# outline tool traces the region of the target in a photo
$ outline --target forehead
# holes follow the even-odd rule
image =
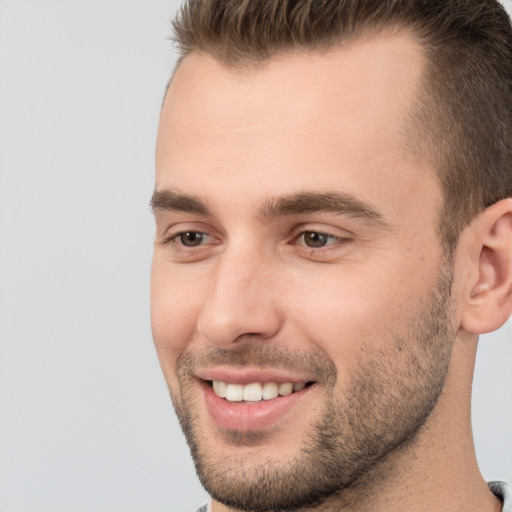
[[[369,114],[375,122],[393,110],[396,115],[409,110],[422,75],[424,60],[421,48],[407,32],[369,37],[348,43],[330,51],[316,52],[299,51],[286,53],[254,66],[249,63],[236,67],[229,67],[207,54],[192,53],[182,61],[170,85],[162,114],[168,120],[179,120],[182,131],[190,128],[196,133],[200,117],[202,127],[206,128],[213,123],[217,128],[221,122],[224,129],[237,128],[246,125],[247,116],[254,121],[278,121],[283,128],[289,123],[318,121],[322,123],[347,120],[353,123],[356,118],[350,118],[350,113],[356,113],[362,123],[369,120],[361,115]]]
[[[295,182],[298,190],[345,187],[357,194],[362,187],[377,193],[382,181],[398,184],[406,189],[417,186],[422,179],[432,180],[432,171],[419,173],[411,168],[421,166],[407,150],[407,131],[423,73],[424,59],[420,46],[407,33],[381,35],[357,41],[326,52],[293,52],[275,57],[258,66],[227,67],[208,55],[192,53],[183,60],[171,82],[161,114],[157,148],[157,188],[174,187],[202,190],[214,175],[216,185],[239,195],[243,187],[254,193],[265,188],[268,194],[290,193],[291,182]],[[397,200],[396,194],[391,194],[389,200]]]

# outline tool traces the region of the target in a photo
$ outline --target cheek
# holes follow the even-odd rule
[[[347,380],[367,350],[383,351],[400,329],[401,321],[407,315],[412,303],[411,294],[402,286],[397,289],[392,284],[395,280],[390,272],[378,279],[375,273],[365,273],[359,268],[360,272],[344,273],[341,279],[341,272],[315,283],[315,287],[299,294],[290,294],[298,300],[294,309],[296,313],[293,323],[297,332],[306,343],[313,343],[329,357],[338,369],[338,379]]]
[[[195,334],[198,317],[201,309],[200,294],[191,283],[181,283],[172,272],[162,272],[160,266],[153,263],[151,279],[151,323],[153,338],[161,366],[167,379],[174,377],[176,364],[179,357],[189,346]]]

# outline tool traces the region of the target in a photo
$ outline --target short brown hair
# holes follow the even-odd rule
[[[276,55],[292,51],[325,51],[363,36],[394,28],[410,31],[424,50],[428,64],[414,117],[410,123],[414,149],[423,151],[437,170],[444,197],[444,205],[439,226],[441,237],[450,253],[456,246],[459,233],[480,211],[503,198],[512,196],[512,30],[507,12],[497,0],[187,0],[174,20],[174,39],[178,47],[180,60],[195,51],[209,54],[228,66],[257,65]]]

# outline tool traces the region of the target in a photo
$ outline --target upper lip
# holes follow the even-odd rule
[[[206,369],[200,370],[196,372],[196,377],[206,381],[219,381],[229,383],[240,384],[245,385],[256,382],[265,383],[265,382],[288,383],[292,383],[311,382],[316,380],[310,376],[291,373],[282,370],[268,369],[254,369],[246,368],[242,369],[224,368],[218,367],[216,368]]]

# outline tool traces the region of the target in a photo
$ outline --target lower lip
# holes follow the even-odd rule
[[[269,400],[263,400],[259,402],[250,404],[242,402],[231,402],[223,398],[218,397],[213,391],[212,387],[205,382],[202,385],[207,411],[218,427],[230,430],[247,432],[261,430],[269,427],[281,419],[287,416],[291,411],[304,397],[310,391],[311,385],[290,395]]]

